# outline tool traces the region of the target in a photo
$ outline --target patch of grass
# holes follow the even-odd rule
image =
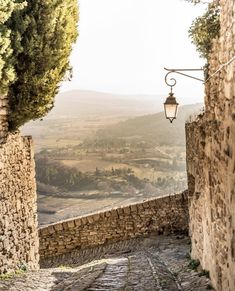
[[[189,264],[188,265],[189,268],[193,270],[195,270],[199,267],[200,263],[200,261],[198,260],[192,260],[194,259],[190,260]]]
[[[14,273],[8,273],[4,274],[1,274],[0,277],[0,281],[3,281],[12,279],[14,277]]]
[[[19,276],[25,274],[26,270],[25,270],[20,269],[16,270],[14,274],[18,276],[19,274]]]
[[[14,272],[18,273],[21,272],[19,273],[23,272],[26,272],[27,270],[27,264],[23,262],[20,262],[18,265],[18,269]]]
[[[21,269],[16,270],[15,272],[11,272],[3,274],[0,275],[0,281],[3,281],[12,279],[16,277],[19,277],[25,274],[26,271]]]
[[[58,268],[63,269],[67,269],[72,267],[65,265],[62,264],[58,266],[60,267]]]

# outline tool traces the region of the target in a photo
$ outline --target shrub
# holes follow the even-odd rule
[[[198,260],[191,259],[188,265],[189,268],[193,270],[196,270],[200,265],[200,261]]]
[[[189,30],[189,35],[192,39],[192,43],[196,45],[198,51],[201,57],[208,59],[210,53],[212,48],[212,40],[218,37],[219,36],[220,28],[220,8],[217,4],[213,3],[215,4],[209,4],[207,10],[204,15],[201,16],[195,19],[192,24]]]

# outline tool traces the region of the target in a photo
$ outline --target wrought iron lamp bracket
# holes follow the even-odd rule
[[[205,80],[198,78],[184,73],[182,72],[197,71],[203,71],[205,72],[207,70],[206,67],[198,69],[173,69],[163,68],[168,72],[165,77],[165,83],[169,86],[171,87],[171,92],[172,94],[172,89],[176,84],[177,83],[176,79],[172,78],[169,80],[173,82],[171,85],[168,80],[168,76],[173,73],[179,74],[202,82],[205,84],[206,83],[212,78],[216,75],[224,68],[229,65],[233,62],[235,61],[235,56],[233,56],[229,61],[223,64],[210,76]]]
[[[167,86],[171,87],[171,92],[172,94],[172,89],[177,83],[176,79],[175,78],[171,78],[168,80],[169,75],[173,73],[185,76],[189,78],[190,78],[203,82],[205,82],[205,80],[198,78],[184,73],[182,72],[197,71],[204,71],[204,69],[203,68],[197,69],[173,69],[163,68],[168,72],[165,77],[165,82],[167,85]]]
[[[196,69],[172,69],[164,68],[167,72],[165,76],[165,81],[166,85],[170,87],[171,91],[164,104],[166,118],[169,119],[171,123],[172,123],[174,119],[176,119],[178,103],[177,102],[172,91],[173,91],[173,87],[177,84],[177,82],[175,78],[170,78],[169,80],[169,75],[175,73],[201,82],[205,84],[206,83],[215,76],[220,73],[223,69],[234,61],[235,61],[235,56],[233,56],[229,61],[223,64],[212,74],[209,77],[202,79],[196,77],[185,73],[185,72],[200,71],[204,71],[204,76],[208,75],[208,72],[206,66],[204,68]]]

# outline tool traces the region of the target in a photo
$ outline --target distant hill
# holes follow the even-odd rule
[[[32,121],[22,127],[22,133],[26,135],[33,135],[35,146],[37,151],[43,148],[51,148],[76,143],[88,136],[93,136],[98,129],[104,128],[105,125],[115,124],[121,120],[126,120],[130,118],[146,114],[150,114],[162,111],[162,104],[164,101],[162,96],[144,95],[118,95],[92,91],[86,91],[76,90],[58,94],[58,95],[55,99],[55,105],[51,112],[42,120]]]
[[[157,145],[157,144],[176,145],[185,145],[185,122],[189,117],[191,115],[198,113],[204,104],[198,103],[199,104],[187,105],[179,107],[178,115],[177,119],[170,123],[169,120],[166,120],[164,112],[133,118],[125,121],[120,122],[114,125],[109,126],[104,129],[99,130],[97,137],[104,138],[136,138],[139,140],[147,141]]]
[[[152,113],[161,111],[161,107],[164,99],[162,96],[146,95],[120,95],[100,92],[80,90],[70,91],[61,93],[57,95],[55,101],[55,105],[53,109],[48,115],[45,119],[71,118],[75,118],[83,116],[91,115],[106,114],[115,115],[134,116]]]

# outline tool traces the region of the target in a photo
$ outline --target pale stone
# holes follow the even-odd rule
[[[0,108],[0,116],[3,115],[7,115],[8,114],[7,109],[8,108],[2,107],[4,108]]]
[[[0,244],[0,273],[4,271],[8,272],[19,268],[19,264],[24,261],[28,269],[38,269],[38,252],[39,248],[38,243],[37,220],[36,209],[36,190],[34,160],[25,161],[25,156],[32,151],[30,143],[28,142],[30,138],[23,138],[18,134],[10,134],[5,138],[0,146],[0,164],[1,174],[0,193],[4,193],[4,199],[0,200],[0,241],[3,240]],[[5,136],[4,130],[7,130],[7,126],[3,128],[1,122],[1,127],[0,136]],[[2,115],[0,115],[0,120],[2,120]]]
[[[192,240],[192,258],[201,260],[202,268],[209,270],[215,289],[219,291],[231,291],[235,290],[235,275],[234,240],[233,240],[235,225],[235,201],[234,197],[235,181],[235,158],[234,154],[235,146],[235,129],[234,125],[235,121],[235,61],[225,67],[206,84],[205,114],[196,121],[186,124],[187,162],[190,204],[189,210],[190,214],[190,232]],[[235,40],[234,19],[232,11],[235,11],[235,1],[220,0],[221,10],[221,25],[220,38],[219,42],[213,42],[214,48],[209,60],[210,69],[210,73],[215,72],[221,64],[226,62],[232,58],[235,54],[234,38]]]

